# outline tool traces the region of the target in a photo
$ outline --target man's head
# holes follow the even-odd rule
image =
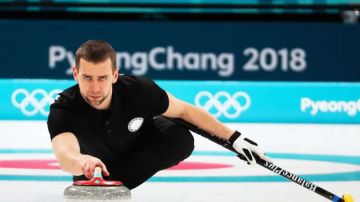
[[[110,44],[104,41],[98,40],[89,40],[81,45],[76,52],[76,65],[73,69],[73,73],[74,79],[78,82],[81,94],[86,101],[93,107],[97,109],[107,109],[110,105],[112,93],[112,84],[115,83],[118,77],[118,70],[116,66],[116,54],[114,50]]]

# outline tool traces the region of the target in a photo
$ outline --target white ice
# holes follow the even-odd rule
[[[292,182],[219,182],[147,182],[132,191],[132,201],[137,202],[193,202],[197,201],[216,202],[229,202],[250,201],[254,202],[277,201],[302,201],[330,201]],[[346,156],[360,156],[360,125],[332,124],[227,124],[231,127],[240,131],[259,143],[264,151],[271,153],[285,153],[331,155]],[[70,185],[71,181],[25,181],[1,178],[1,176],[41,175],[62,176],[67,174],[61,170],[4,168],[0,165],[0,201],[35,201],[48,202],[64,201],[62,195],[65,188]],[[44,121],[0,121],[0,151],[8,149],[51,149],[49,134]],[[160,172],[154,177],[179,176],[234,176],[275,175],[259,166],[249,166],[241,162],[237,158],[229,156],[209,156],[193,155],[187,160],[191,161],[233,164],[232,168],[224,169],[165,171]],[[297,174],[314,174],[348,172],[360,171],[360,164],[354,164],[331,162],[309,161],[311,160],[302,161],[291,159],[273,159],[277,164]],[[360,180],[346,181],[316,181],[315,184],[340,196],[345,193],[350,193],[355,200],[360,200]],[[0,161],[4,160],[25,159],[55,159],[52,153],[32,153],[26,154],[0,152]],[[196,135],[196,151],[227,151],[220,147]]]

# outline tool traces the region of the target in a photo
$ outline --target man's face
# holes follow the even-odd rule
[[[102,62],[95,64],[87,61],[82,58],[80,60],[78,69],[74,67],[73,72],[74,79],[78,82],[81,94],[88,104],[97,109],[105,109],[109,108],[111,102],[112,90],[112,84],[115,83],[118,77],[118,73],[117,70],[112,71],[112,64],[110,58],[109,58]]]

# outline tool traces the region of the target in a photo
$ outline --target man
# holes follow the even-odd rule
[[[232,143],[234,148],[240,153],[244,155],[249,163],[255,162],[252,152],[262,158],[266,158],[256,145],[238,132],[230,129],[218,121],[202,109],[181,101],[159,87],[153,81],[143,78],[119,75],[116,60],[116,54],[111,45],[104,41],[96,40],[90,40],[81,45],[76,52],[76,65],[73,69],[73,76],[78,84],[66,89],[51,106],[48,121],[48,127],[52,141],[52,147],[56,157],[62,169],[74,175],[74,180],[91,178],[96,167],[101,167],[106,180],[121,180],[129,189],[133,189],[147,180],[157,172],[175,165],[189,156],[193,150],[194,146],[193,137],[189,131],[164,117],[180,118]]]

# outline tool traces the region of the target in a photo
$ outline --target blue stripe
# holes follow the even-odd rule
[[[290,182],[286,178],[279,176],[270,175],[272,176],[197,176],[191,177],[187,176],[165,177],[154,177],[149,180],[151,182],[220,182],[226,182],[224,183],[233,182],[240,182],[244,183],[251,182]],[[301,177],[309,181],[315,182],[316,181],[328,182],[343,181],[356,181],[360,180],[360,172],[349,172],[347,173],[343,173],[321,174],[299,175]]]
[[[328,155],[308,154],[304,154],[284,153],[267,153],[268,156],[274,159],[289,159],[302,160],[321,161],[339,163],[345,163],[357,165],[360,165],[360,156],[356,156],[334,155]],[[232,152],[225,151],[195,151],[191,154],[193,155],[206,156],[226,156],[230,157],[236,155]]]
[[[0,175],[0,181],[72,181],[72,176],[56,176],[38,175]]]
[[[267,176],[268,175],[264,176],[170,176],[172,177],[155,176],[149,179],[148,182],[203,182],[201,183],[212,182],[222,183],[237,182],[245,183],[254,182],[290,182],[286,178],[279,176],[273,175]],[[315,182],[317,181],[326,182],[349,181],[360,181],[360,171],[355,172],[334,173],[326,174],[320,174],[298,175],[301,177],[309,181]],[[68,175],[60,176],[34,175],[0,175],[0,181],[72,181],[72,176],[66,176]]]
[[[301,160],[322,161],[338,163],[347,163],[356,165],[360,165],[360,156],[356,156],[334,155],[323,155],[305,154],[283,153],[267,153],[268,156],[275,159],[292,159]],[[49,149],[0,149],[0,154],[51,154],[53,150]],[[230,157],[236,155],[232,152],[228,151],[194,151],[191,155],[198,156],[226,156]]]
[[[354,156],[334,155],[322,155],[304,154],[300,154],[280,153],[271,153],[268,155],[272,158],[289,159],[303,160],[320,161],[332,162],[339,163],[345,163],[357,165],[360,165],[360,156]]]
[[[52,150],[50,149],[0,149],[0,154],[37,154],[35,153],[41,154],[48,153],[52,153]]]

